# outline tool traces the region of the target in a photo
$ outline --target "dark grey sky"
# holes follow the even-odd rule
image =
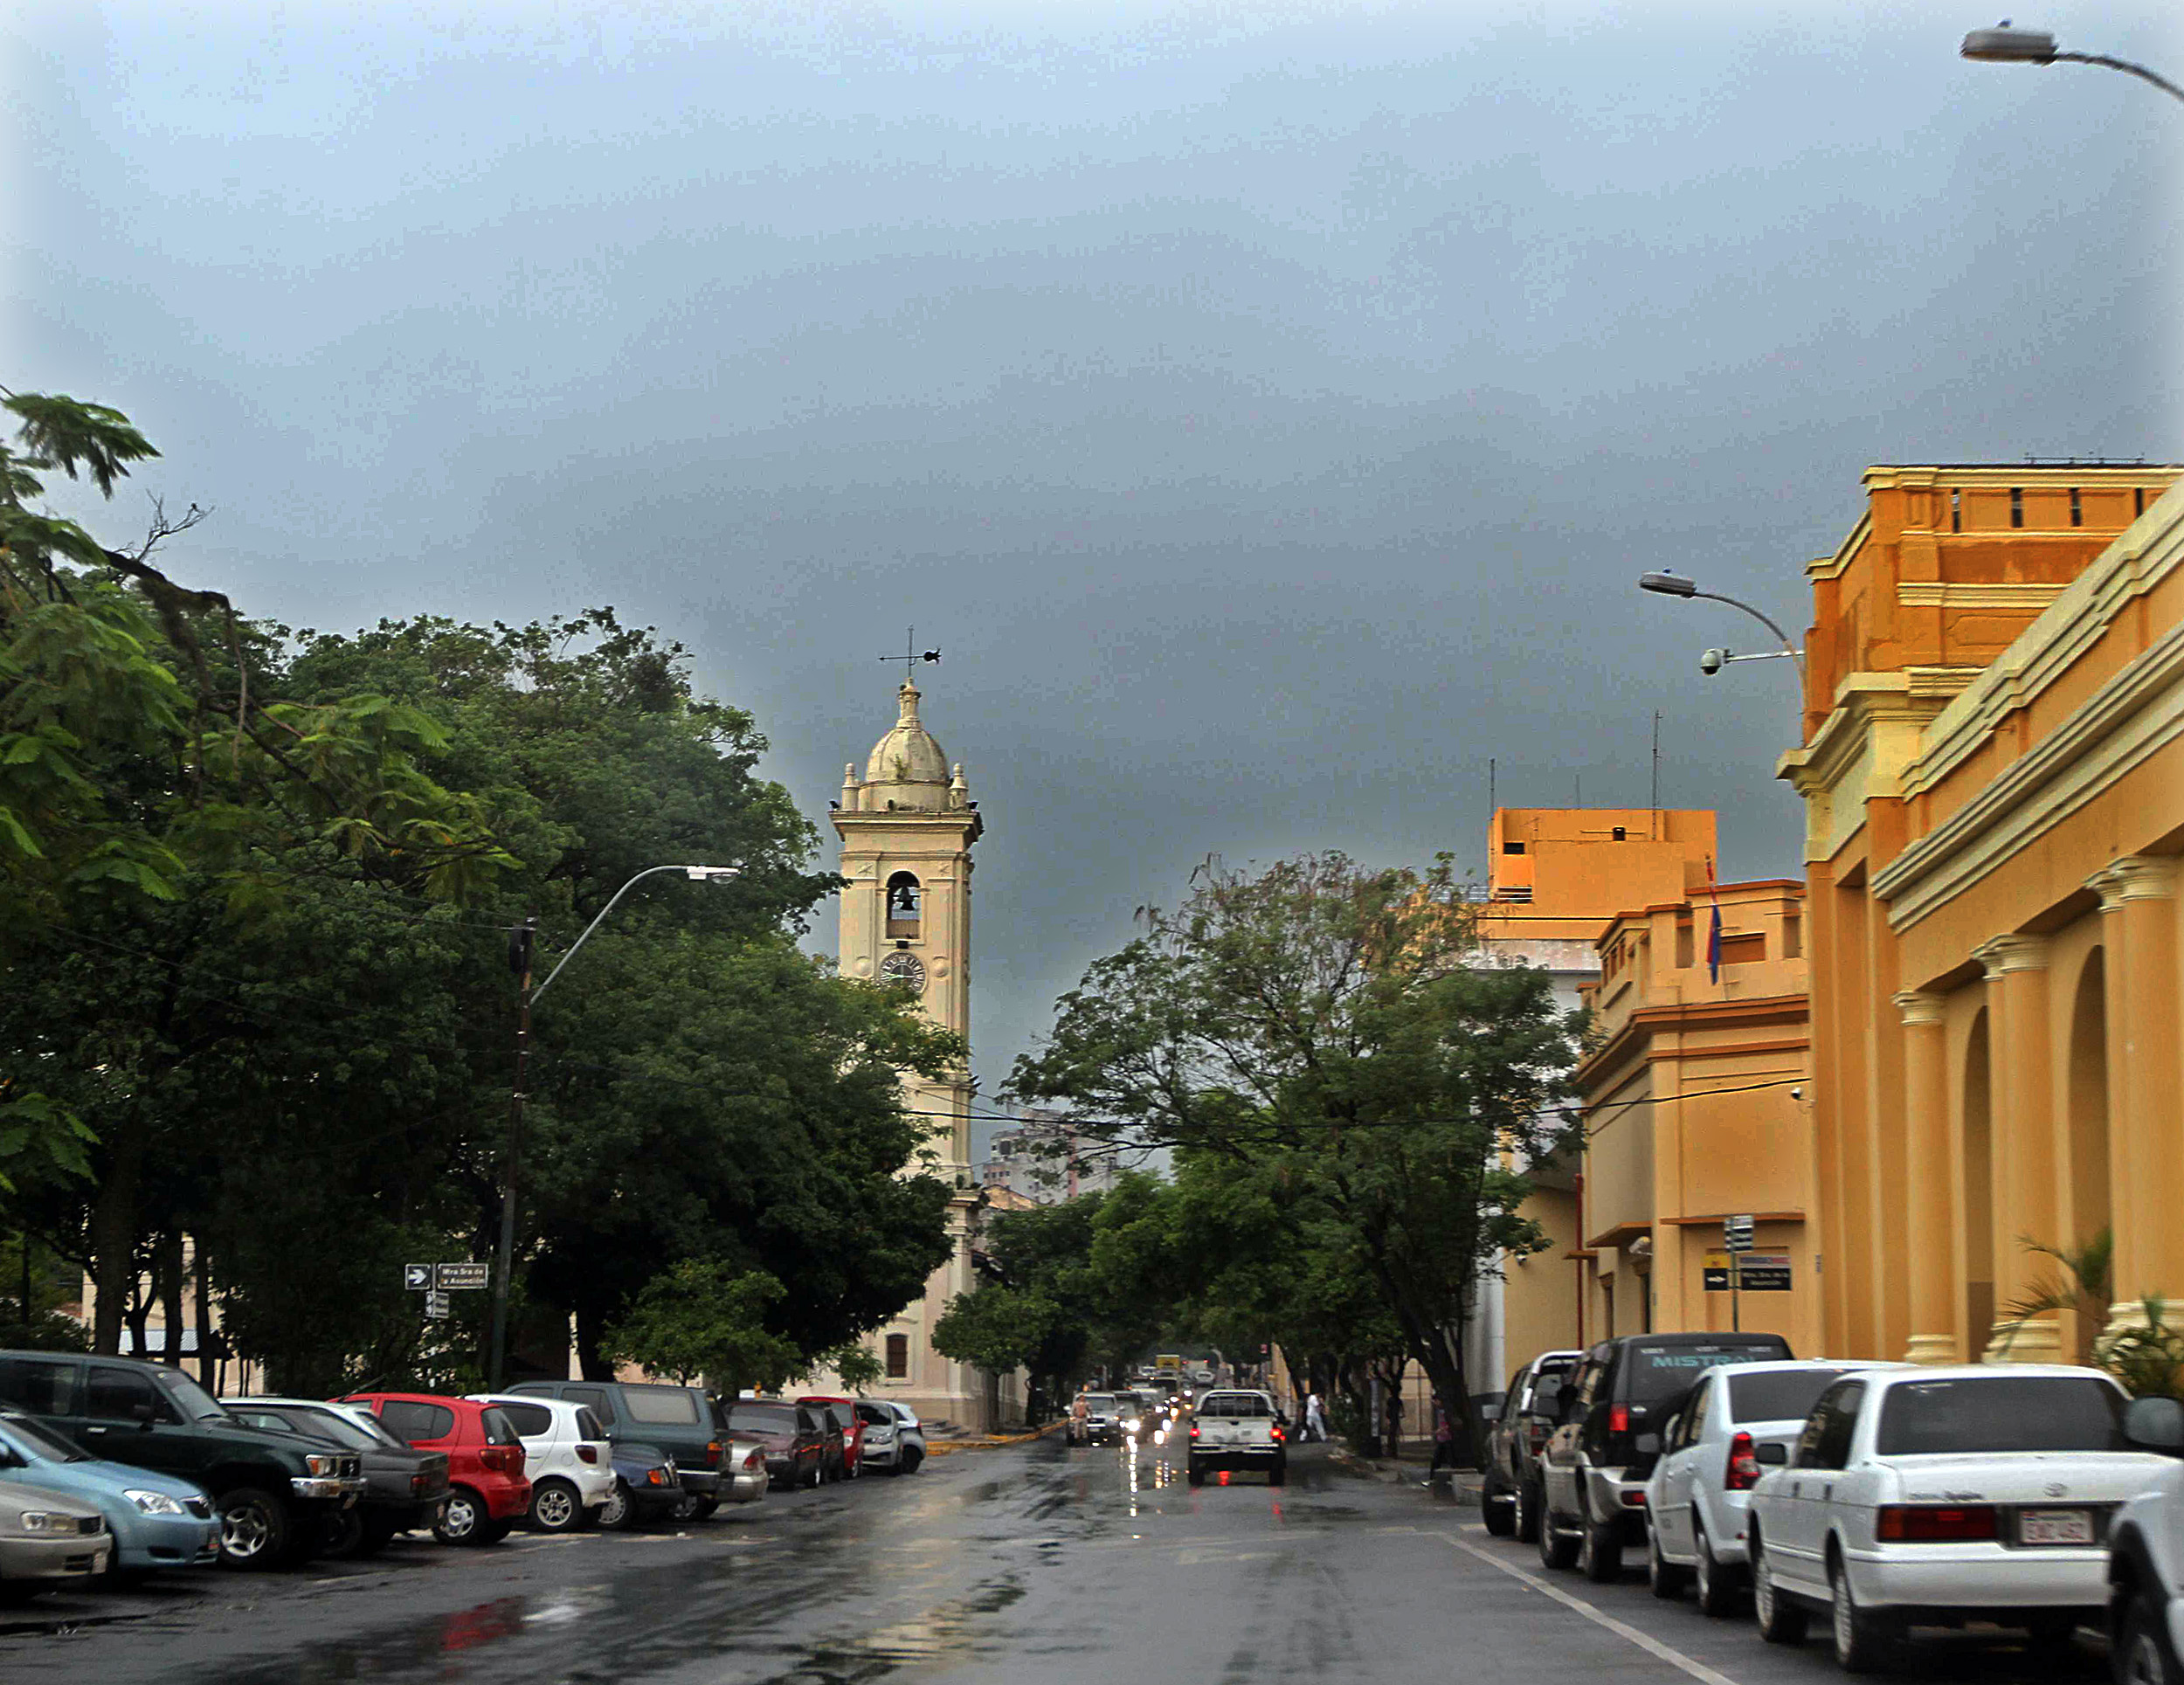
[[[975,1004],[980,1072],[990,1087],[1047,1020],[1048,1002],[1211,850],[1241,860],[1334,846],[1375,862],[1481,854],[1490,756],[1505,803],[1645,802],[1650,714],[1664,712],[1663,801],[1720,808],[1728,874],[1797,870],[1795,805],[1767,775],[1791,716],[1787,675],[1765,665],[1703,680],[1697,650],[1749,639],[1727,611],[1637,597],[1635,573],[1669,565],[1805,624],[1802,564],[1849,530],[1869,461],[2183,453],[2175,403],[2180,107],[2109,72],[1963,65],[1957,38],[1993,17],[1972,6],[1467,6],[430,8],[53,6],[7,29],[6,384],[92,396],[128,410],[167,453],[142,484],[219,511],[171,559],[261,613],[330,628],[421,611],[509,620],[608,603],[691,644],[703,685],[755,710],[774,742],[769,765],[813,814],[893,716],[883,653],[912,621],[948,658],[926,680],[928,718],[983,802]],[[2184,71],[2170,6],[2066,3],[2018,21]]]

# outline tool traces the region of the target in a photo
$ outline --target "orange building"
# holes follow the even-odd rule
[[[1807,1219],[1812,1189],[1810,1127],[1798,1093],[1806,1073],[1807,1010],[1801,883],[1781,880],[1731,884],[1619,915],[1600,938],[1601,978],[1589,991],[1597,1040],[1576,1074],[1586,1124],[1579,1212],[1583,1243],[1559,1268],[1573,1272],[1572,1344],[1650,1329],[1759,1329],[1783,1333],[1800,1353],[1819,1349],[1820,1302]],[[1723,1220],[1734,1214],[1755,1218],[1755,1248],[1731,1276]],[[1717,959],[1712,938],[1717,908],[1721,920]]]
[[[1717,818],[1711,810],[1566,809],[1497,809],[1489,818],[1486,901],[1479,909],[1479,935],[1489,955],[1548,970],[1565,1009],[1578,1010],[1600,972],[1600,937],[1624,909],[1686,900],[1712,880]],[[1471,1357],[1475,1372],[1502,1377],[1540,1350],[1570,1343],[1575,1339],[1581,1292],[1570,1262],[1583,1246],[1578,1158],[1571,1156],[1531,1167],[1535,1190],[1524,1209],[1549,1238],[1548,1251],[1506,1262],[1503,1277],[1482,1299]]]
[[[2004,1309],[2041,1272],[2023,1240],[2070,1247],[2113,1228],[2112,1321],[2146,1294],[2184,1299],[2184,1092],[2177,859],[2184,831],[2184,508],[2175,466],[1876,466],[1864,476],[1870,508],[1834,556],[1815,562],[1802,743],[1780,765],[1806,802],[1814,1123],[1827,1351],[1941,1363],[1986,1354],[2023,1360],[2081,1353],[2098,1331],[2063,1315],[1998,1336]]]

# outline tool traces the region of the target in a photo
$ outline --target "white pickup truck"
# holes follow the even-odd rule
[[[1286,1482],[1286,1434],[1270,1394],[1259,1390],[1219,1389],[1205,1392],[1194,1408],[1189,1433],[1186,1472],[1190,1485],[1201,1485],[1208,1469],[1261,1469],[1273,1486]]]

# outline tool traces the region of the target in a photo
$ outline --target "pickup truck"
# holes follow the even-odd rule
[[[1270,1485],[1282,1485],[1286,1480],[1286,1433],[1270,1394],[1261,1390],[1225,1389],[1210,1391],[1201,1397],[1193,1413],[1189,1432],[1186,1469],[1189,1484],[1201,1486],[1208,1469],[1262,1469]]]

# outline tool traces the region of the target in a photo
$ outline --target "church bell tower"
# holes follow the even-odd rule
[[[951,767],[918,715],[921,694],[907,679],[897,694],[899,719],[872,749],[860,778],[854,763],[847,767],[838,803],[829,816],[842,841],[839,969],[846,977],[907,983],[928,1019],[968,1040],[970,1030],[971,852],[984,826],[959,763]],[[957,1190],[949,1212],[954,1253],[929,1280],[923,1300],[908,1307],[872,1343],[885,1369],[877,1390],[930,1418],[943,1418],[973,1429],[986,1427],[997,1403],[979,1372],[942,1358],[930,1346],[930,1329],[954,1295],[972,1288],[968,1229],[978,1199],[971,1163],[970,1072],[967,1066],[935,1079],[903,1073],[903,1100],[941,1161],[931,1171]]]

